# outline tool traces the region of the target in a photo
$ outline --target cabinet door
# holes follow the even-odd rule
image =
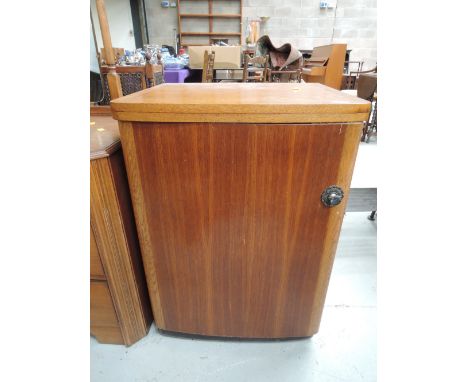
[[[363,124],[284,124],[126,123],[121,125],[121,133],[151,298],[158,327],[164,330],[218,336],[272,338],[309,336],[317,332],[340,229],[361,132]],[[320,198],[324,190],[333,184],[344,190],[344,200],[334,207],[326,207]]]

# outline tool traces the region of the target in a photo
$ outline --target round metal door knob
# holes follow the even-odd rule
[[[344,192],[343,191],[340,187],[334,185],[326,188],[323,192],[321,196],[322,203],[327,207],[333,207],[341,203],[342,200],[344,196]]]

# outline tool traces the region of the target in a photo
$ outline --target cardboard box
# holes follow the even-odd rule
[[[188,50],[189,58],[189,67],[192,69],[203,69],[204,53],[207,50],[210,54],[213,50],[215,53],[215,58],[214,69],[237,69],[241,68],[241,46],[189,46]]]

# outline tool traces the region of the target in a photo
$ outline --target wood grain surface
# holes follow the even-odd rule
[[[118,126],[118,122],[110,116],[98,115],[90,117],[90,160],[106,157],[113,153],[121,148],[120,138]]]
[[[97,261],[93,261],[93,250],[98,253],[113,303],[113,308],[118,319],[122,343],[130,345],[145,336],[153,319],[150,308],[149,299],[134,219],[122,150],[116,147],[117,143],[120,145],[118,130],[109,133],[112,137],[110,146],[103,145],[104,149],[97,152],[103,154],[98,157],[91,152],[90,173],[90,189],[92,239],[95,238],[95,247],[91,244],[91,264],[95,266]],[[99,339],[115,338],[111,325],[95,325],[93,334]],[[93,276],[93,267],[91,277],[96,279],[96,275]],[[97,305],[92,302],[92,308]],[[110,154],[108,147],[112,148]]]
[[[277,338],[310,336],[317,332],[335,251],[361,132],[362,124],[298,124],[134,123],[120,122],[120,129],[152,306],[158,328],[170,331],[216,336],[263,338]],[[333,208],[326,208],[320,201],[321,192],[330,185],[339,185],[345,192],[345,201]]]
[[[370,109],[370,102],[357,98],[320,84],[268,83],[193,83],[189,84],[165,84],[132,94],[110,102],[114,118],[121,121],[188,122],[244,122],[267,123],[345,122],[366,120]]]
[[[120,344],[124,343],[119,324],[107,283],[104,281],[91,281],[90,286],[90,319],[91,333],[101,342],[115,344]]]
[[[99,252],[94,234],[91,226],[90,229],[90,274],[91,280],[105,280],[105,274],[100,257]]]
[[[138,264],[140,253],[136,237],[136,230],[133,234],[130,230],[132,226],[124,221],[130,217],[131,206],[125,206],[119,198],[119,193],[129,192],[121,149],[107,158],[103,158],[91,161],[91,172],[90,176],[91,190],[91,223],[111,294],[125,344],[130,345],[145,336],[151,323],[151,316],[148,311],[149,307],[142,266]],[[130,197],[126,202],[130,203]]]

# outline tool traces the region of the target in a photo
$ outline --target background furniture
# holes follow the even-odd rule
[[[311,82],[320,83],[338,90],[341,90],[343,72],[346,53],[347,44],[333,44],[329,45],[316,47],[312,50],[311,59],[305,60],[302,76],[305,82]],[[317,59],[319,59],[319,63],[317,63]]]
[[[162,65],[158,65],[150,64],[150,70],[145,66],[128,65],[124,66],[116,66],[114,71],[119,75],[120,79],[123,96],[145,89],[149,87],[163,83],[163,69]],[[104,80],[104,84],[103,88],[104,92],[104,98],[101,104],[107,106],[110,102],[110,95],[107,77],[110,68],[106,66],[101,66],[101,70]]]
[[[208,51],[208,53],[215,52],[216,56],[216,60],[215,64],[214,69],[241,69],[241,46],[191,46],[188,48],[189,60],[189,65],[190,69],[202,69],[205,51]]]
[[[369,70],[363,71],[359,69],[355,71],[350,71],[349,74],[344,74],[343,76],[341,89],[344,90],[350,90],[357,89],[357,81],[359,77],[360,74],[371,73],[377,73],[377,66],[375,66],[375,67]],[[362,66],[363,62],[357,62],[360,63],[359,67],[362,68]]]
[[[361,140],[368,143],[371,136],[377,135],[377,67],[366,71],[356,72],[357,79],[353,82],[354,89],[346,89],[341,91],[353,95],[371,102],[372,106],[367,120],[363,128],[363,134]]]
[[[131,345],[146,335],[152,321],[152,317],[137,235],[120,141],[117,122],[101,111],[98,115],[92,115],[90,132],[91,140],[90,154],[91,212],[90,255],[90,314],[91,332],[100,342],[107,343]]]
[[[215,52],[208,53],[208,51],[205,51],[204,55],[204,59],[202,77],[202,82],[204,83],[209,82],[213,82],[214,73],[215,53]]]
[[[119,124],[152,306],[158,329],[169,331],[216,336],[260,338],[282,338],[312,336],[318,329],[363,124],[368,115],[370,103],[319,84],[280,83],[276,84],[219,83],[215,84],[167,84],[115,100],[110,107]]]
[[[119,48],[113,47],[112,50],[114,55],[113,56],[113,62],[117,62],[119,58],[124,56],[125,55],[125,51],[124,48]],[[100,50],[100,55],[98,58],[99,65],[100,64],[108,65],[109,64],[106,59],[105,54],[105,50],[106,49],[102,48]]]
[[[242,0],[219,1],[213,0],[199,0],[195,2],[192,0],[187,1],[183,0],[177,0],[178,20],[178,27],[180,38],[180,46],[211,45],[218,38],[223,38],[228,40],[229,44],[236,44],[241,45]],[[204,10],[199,13],[185,12],[184,9],[188,2],[193,8],[195,4],[198,5],[205,5]],[[221,4],[223,8],[236,8],[235,13],[222,13],[217,10],[221,8]],[[209,25],[201,25],[196,21],[207,21]],[[205,29],[202,33],[201,29]],[[195,37],[196,41],[193,41]]]
[[[164,72],[164,82],[167,83],[183,83],[185,79],[186,78],[187,78],[189,74],[189,70],[187,69],[165,69]]]
[[[295,82],[300,83],[302,79],[302,69],[290,70],[273,70],[270,68],[266,68],[267,74],[267,81],[270,82]]]
[[[267,77],[267,66],[266,68],[268,57],[266,56],[262,56],[252,57],[248,54],[245,54],[243,62],[244,62],[242,82],[265,82]],[[251,63],[253,67],[249,68],[249,66]],[[252,75],[248,75],[252,72],[255,73]]]

